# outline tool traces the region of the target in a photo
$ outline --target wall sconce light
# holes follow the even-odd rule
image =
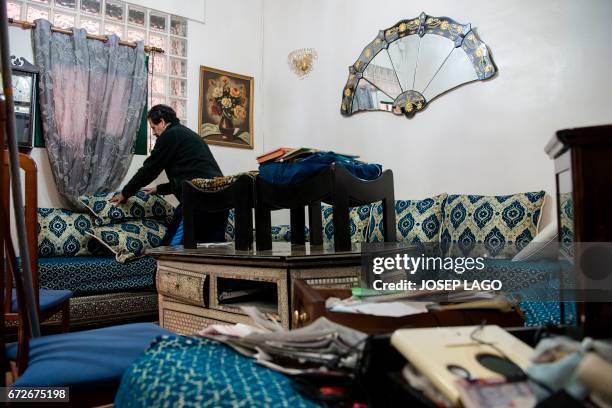
[[[300,79],[307,77],[313,69],[314,61],[318,56],[316,50],[312,48],[300,48],[302,49],[297,49],[289,53],[287,61],[290,68],[298,77]]]

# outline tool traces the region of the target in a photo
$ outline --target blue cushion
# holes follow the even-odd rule
[[[181,220],[174,235],[171,240],[169,244],[171,246],[177,246],[182,245],[183,241],[183,220]]]
[[[38,337],[30,340],[29,364],[24,374],[13,384],[17,386],[69,386],[71,392],[117,387],[125,370],[158,336],[171,334],[170,332],[152,323],[137,323],[103,328],[94,330]],[[15,360],[17,352],[17,345],[8,345],[7,350],[7,358]]]
[[[118,263],[114,256],[108,257],[95,257],[65,257],[39,258],[39,283],[41,288],[50,289],[67,289],[72,291],[75,296],[100,294],[121,291],[146,290],[154,288],[154,279],[156,268],[156,259],[147,256],[125,264]]]
[[[320,406],[299,394],[291,384],[291,380],[282,374],[257,364],[254,359],[248,358],[217,342],[203,338],[178,336],[172,338],[162,337],[137,359],[133,363],[126,372],[115,397],[114,407],[186,406],[193,407],[274,407],[311,408]]]
[[[62,303],[66,300],[72,297],[72,292],[69,290],[53,290],[41,289],[39,292],[39,298],[40,312],[45,311],[54,307]],[[16,291],[14,288],[12,292],[11,309],[12,312],[17,312],[18,307],[17,304],[17,298]]]

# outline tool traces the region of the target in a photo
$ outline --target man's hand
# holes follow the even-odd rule
[[[143,189],[143,190],[146,195],[152,195],[157,193],[157,186],[153,186],[151,187],[147,187]]]
[[[126,200],[126,199],[122,193],[120,193],[109,199],[109,201],[110,203],[116,206],[125,202]]]

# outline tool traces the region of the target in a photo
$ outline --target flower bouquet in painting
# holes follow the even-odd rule
[[[219,129],[222,135],[233,136],[235,129],[233,124],[234,120],[241,121],[245,119],[246,115],[245,105],[246,105],[245,91],[244,86],[237,87],[235,86],[230,86],[230,79],[222,75],[217,81],[211,80],[212,90],[212,97],[208,99],[211,104],[211,109],[213,116],[220,116]]]
[[[252,147],[251,131],[252,123],[251,102],[252,94],[252,79],[208,68],[202,67],[201,74],[201,85],[200,124],[199,128],[201,136],[205,138],[209,143],[216,144],[230,145],[238,147]]]

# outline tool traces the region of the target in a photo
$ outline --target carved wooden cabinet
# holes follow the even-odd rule
[[[579,324],[584,328],[584,334],[599,337],[612,335],[612,303],[604,300],[612,300],[612,254],[609,250],[610,246],[605,244],[599,245],[600,251],[595,258],[600,273],[595,276],[589,272],[590,265],[584,261],[585,255],[584,247],[589,248],[590,243],[612,243],[612,125],[589,127],[559,130],[546,147],[546,152],[555,162],[557,193],[557,210],[560,244],[561,250],[573,261],[579,284],[577,295]],[[598,301],[588,301],[597,295]]]

